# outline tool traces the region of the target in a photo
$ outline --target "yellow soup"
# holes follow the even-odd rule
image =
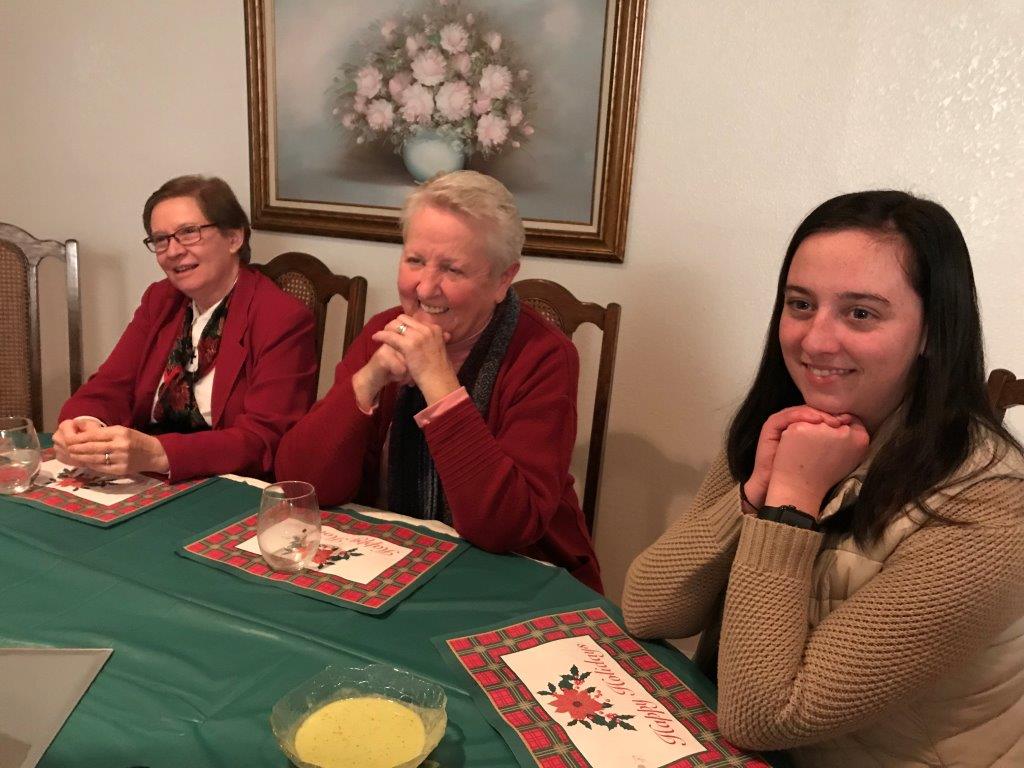
[[[417,757],[424,749],[426,736],[423,722],[415,710],[394,700],[378,697],[359,697],[331,702],[308,715],[298,728],[295,738],[295,752],[302,761],[328,768],[394,768]]]

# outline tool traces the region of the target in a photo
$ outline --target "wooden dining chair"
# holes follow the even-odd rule
[[[602,338],[591,427],[591,439],[588,456],[582,509],[589,533],[593,533],[599,497],[600,482],[612,387],[621,309],[619,303],[609,303],[607,307],[591,302],[580,301],[568,290],[556,282],[540,279],[525,279],[513,284],[520,301],[533,308],[571,338],[582,323],[592,323],[602,331]]]
[[[329,302],[335,295],[346,299],[347,307],[342,353],[346,351],[363,326],[367,288],[367,280],[360,276],[348,277],[335,274],[322,262],[310,254],[299,252],[286,252],[275,257],[267,264],[253,264],[252,266],[274,281],[281,289],[303,302],[314,314],[316,325],[316,349],[318,365],[321,357]]]
[[[1018,379],[1011,371],[1004,369],[995,369],[990,373],[987,383],[988,395],[994,412],[1001,421],[1004,417],[1006,410],[1015,405],[1024,405],[1024,379]]]
[[[83,373],[81,311],[77,241],[39,240],[21,228],[0,222],[0,339],[4,340],[0,347],[0,415],[16,415],[30,417],[38,429],[43,429],[42,374],[42,355],[40,331],[39,265],[45,258],[53,258],[64,263],[68,326],[70,392],[74,393],[81,385]]]

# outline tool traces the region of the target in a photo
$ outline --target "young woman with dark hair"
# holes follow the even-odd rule
[[[738,745],[759,749],[790,748],[800,766],[1024,765],[1024,460],[1020,446],[993,415],[985,395],[981,332],[969,252],[957,224],[942,206],[901,192],[879,191],[843,195],[820,205],[796,230],[784,259],[762,360],[753,384],[731,425],[726,450],[713,465],[688,513],[636,560],[629,571],[623,602],[628,627],[639,636],[682,637],[704,630],[699,657],[711,672],[717,658],[721,728]]]

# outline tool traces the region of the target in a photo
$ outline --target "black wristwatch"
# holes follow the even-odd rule
[[[800,528],[815,530],[818,522],[810,515],[801,511],[792,505],[785,504],[778,506],[763,506],[757,514],[758,519],[773,521]]]

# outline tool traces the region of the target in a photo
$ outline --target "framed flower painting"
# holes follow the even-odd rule
[[[397,242],[399,206],[415,185],[442,171],[469,168],[497,177],[515,194],[527,229],[526,254],[621,262],[624,256],[646,0],[246,0],[252,218],[253,228]]]

